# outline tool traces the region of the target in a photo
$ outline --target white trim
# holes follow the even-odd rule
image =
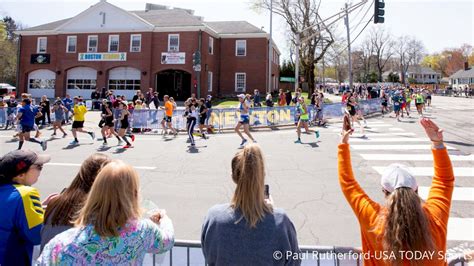
[[[77,53],[77,36],[73,35],[71,36],[67,36],[66,52],[67,53]],[[75,38],[75,42],[74,51],[69,51],[70,38]]]
[[[243,57],[247,55],[247,44],[246,40],[236,40],[235,43],[235,56],[239,57]],[[245,51],[244,55],[238,55],[238,43],[242,43],[242,41],[245,45]]]
[[[213,88],[213,73],[210,71],[208,71],[208,76],[207,85],[208,83],[207,90],[208,92],[212,92]]]
[[[142,36],[141,34],[131,34],[130,37],[130,52],[141,52]],[[132,50],[133,46],[133,37],[140,37],[140,44],[137,51]]]
[[[235,92],[242,92],[242,93],[246,91],[246,73],[244,72],[236,72],[235,75],[235,89],[234,87]],[[238,90],[237,83],[237,79],[238,81],[237,76],[240,75],[244,75],[244,85],[243,90]]]
[[[108,38],[108,52],[119,52],[120,48],[119,49],[120,41],[120,35],[109,35]],[[111,45],[111,41],[112,37],[118,37],[118,40],[117,51],[111,51],[110,47]]]
[[[180,44],[180,34],[172,33],[174,34],[168,34],[168,52],[179,52]],[[178,45],[176,50],[171,50],[170,47],[170,43],[171,37],[175,37],[176,35],[178,38]]]
[[[87,53],[94,52],[98,52],[98,46],[99,40],[98,35],[88,35],[87,42]],[[95,51],[90,51],[90,38],[92,37],[96,37],[97,39],[96,44]]]
[[[38,37],[37,40],[37,53],[47,53],[47,37]],[[45,47],[45,51],[40,51],[40,40],[41,40],[44,39],[46,40],[45,44],[46,42]]]
[[[209,36],[208,40],[208,51],[210,55],[213,55],[214,53],[214,38],[211,36]],[[210,48],[211,51],[209,51]]]

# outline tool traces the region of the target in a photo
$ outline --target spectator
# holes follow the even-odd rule
[[[44,164],[50,160],[49,155],[39,155],[33,151],[25,150],[16,150],[6,154],[0,158],[0,236],[0,265],[31,265],[33,249],[33,246],[40,244],[40,233],[43,223],[43,219],[44,211],[41,204],[38,190],[30,186],[36,183],[38,179]]]
[[[291,92],[289,92],[291,91],[287,89],[285,96],[286,104],[288,106],[291,104],[292,96]]]
[[[7,103],[6,120],[7,118],[6,124],[4,129],[7,130],[9,125],[14,126],[15,117],[17,113],[17,108],[18,104],[15,98],[15,97],[10,96],[10,98]]]
[[[213,133],[213,126],[211,125],[209,125],[209,120],[211,116],[212,112],[212,97],[211,95],[207,95],[205,103],[206,109],[207,107],[207,114],[205,123],[208,127],[209,128],[208,131],[209,133]]]
[[[259,90],[254,90],[254,107],[261,107],[261,102]]]
[[[299,251],[296,232],[293,224],[283,210],[273,208],[271,197],[265,200],[264,191],[265,168],[261,150],[257,144],[249,144],[236,154],[232,160],[232,179],[237,186],[230,204],[216,205],[209,210],[203,225],[201,239],[203,253],[207,265],[299,265],[299,262],[285,256],[280,260],[275,260],[273,256],[274,252],[279,251],[286,255],[288,251],[295,255]]]
[[[445,258],[446,254],[447,226],[454,182],[453,170],[449,156],[443,142],[442,131],[431,120],[424,118],[420,123],[424,127],[426,134],[432,141],[432,151],[434,159],[434,175],[428,199],[423,203],[418,194],[418,187],[415,179],[406,166],[398,164],[393,164],[387,167],[382,176],[381,180],[382,190],[385,195],[385,207],[371,200],[355,179],[352,171],[350,150],[348,142],[351,131],[344,131],[342,140],[339,146],[338,159],[339,180],[343,192],[357,217],[360,224],[362,239],[363,254],[392,254],[395,258],[385,262],[379,261],[373,256],[364,258],[364,265],[379,265],[388,263],[393,266],[407,263],[401,257],[401,251],[424,252],[433,252],[434,256],[425,260],[414,262],[420,265],[446,265]]]
[[[132,101],[133,105],[135,105],[135,103],[139,98],[140,100],[140,96],[141,92],[140,90],[137,90],[135,95],[133,96]]]
[[[112,160],[107,155],[99,153],[97,153],[88,157],[82,164],[78,172],[68,188],[65,188],[61,194],[54,194],[49,197],[49,201],[44,203],[47,205],[44,218],[44,225],[41,231],[41,251],[44,247],[53,237],[75,226],[72,222],[83,206],[94,181],[102,167],[103,167]]]
[[[100,98],[102,99],[106,99],[107,95],[107,91],[105,87],[102,87],[101,89]]]
[[[145,253],[164,253],[171,249],[174,243],[174,231],[172,222],[163,210],[155,212],[150,219],[141,219],[141,213],[139,203],[139,176],[132,166],[126,164],[117,160],[109,163],[101,170],[95,180],[85,203],[74,223],[77,226],[58,235],[47,244],[37,262],[38,265],[142,265]]]
[[[272,96],[269,92],[266,97],[266,99],[265,103],[267,107],[273,107],[274,105],[273,101]]]
[[[100,88],[96,88],[96,90],[91,93],[92,106],[92,110],[99,110],[100,108],[100,103],[99,98],[100,100],[101,93],[99,89]]]
[[[44,95],[41,97],[40,108],[41,106],[41,111],[43,115],[41,118],[41,125],[45,126],[46,119],[47,117],[48,123],[49,124],[51,124],[51,116],[50,118],[51,109],[50,102],[46,95]]]
[[[283,93],[283,89],[280,89],[279,91],[278,102],[278,106],[285,106],[286,104],[286,96],[284,92]]]
[[[153,91],[153,88],[149,88],[147,94],[146,92],[145,98],[146,102],[145,102],[148,107],[152,101],[153,98],[155,94]]]

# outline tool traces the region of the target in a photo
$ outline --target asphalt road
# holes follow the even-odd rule
[[[186,142],[187,136],[182,133],[177,137],[154,135],[138,135],[133,149],[123,150],[113,146],[117,142],[113,138],[109,140],[110,149],[100,150],[101,141],[93,141],[86,135],[80,136],[81,145],[73,148],[67,146],[72,137],[65,139],[58,138],[49,142],[47,153],[52,155],[51,164],[46,165],[37,186],[43,198],[51,193],[60,191],[70,183],[78,169],[78,165],[90,154],[101,151],[136,166],[141,178],[141,194],[143,199],[150,200],[165,209],[174,222],[177,239],[199,240],[202,222],[208,209],[215,204],[229,202],[235,188],[230,176],[230,163],[241,141],[234,133],[213,135],[207,140],[197,140],[197,150],[190,151]],[[308,245],[361,246],[359,226],[340,189],[337,174],[337,148],[340,124],[331,124],[328,128],[320,129],[321,136],[318,140],[312,135],[302,135],[303,144],[295,144],[296,134],[294,128],[278,130],[263,130],[253,133],[264,152],[266,163],[266,181],[270,186],[270,192],[275,201],[276,207],[284,208],[297,229],[299,244]],[[419,181],[421,197],[425,197],[431,181],[430,174],[432,167],[429,146],[422,129],[418,124],[416,116],[399,122],[392,118],[375,117],[368,120],[367,139],[358,138],[356,134],[351,141],[354,172],[361,185],[372,198],[383,203],[383,197],[379,183],[380,171],[390,163],[399,161],[413,167]],[[448,238],[448,248],[474,246],[474,140],[473,136],[474,124],[474,103],[472,99],[442,97],[434,96],[432,107],[426,113],[445,130],[445,142],[449,144],[456,175],[456,186],[452,206]],[[17,142],[11,138],[13,131],[0,131],[0,155],[17,148]],[[95,129],[98,135],[98,114],[90,112],[87,116],[86,126]],[[28,142],[24,147],[39,151],[40,146]],[[50,136],[51,130],[43,130],[43,136]]]

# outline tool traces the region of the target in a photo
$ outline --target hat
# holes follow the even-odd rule
[[[247,97],[243,94],[240,94],[236,97],[244,99]]]
[[[414,190],[418,190],[418,186],[416,180],[411,172],[406,165],[395,163],[388,166],[384,171],[382,175],[381,182],[382,187],[387,191],[391,193],[395,190],[399,188],[404,187],[410,188]]]
[[[1,157],[0,158],[0,183],[10,182],[13,178],[23,173],[27,172],[30,167],[34,164],[38,165],[42,165],[50,161],[51,157],[45,154],[39,154],[30,150],[16,150],[8,153]]]
[[[213,97],[211,95],[207,95],[207,98],[210,99]]]

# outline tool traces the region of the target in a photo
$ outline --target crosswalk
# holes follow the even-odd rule
[[[356,133],[352,135],[350,140],[353,156],[359,156],[366,160],[371,169],[378,174],[382,174],[385,168],[392,163],[398,162],[407,164],[412,172],[419,180],[419,194],[421,198],[426,200],[430,191],[431,178],[434,172],[432,165],[433,157],[431,153],[431,145],[428,139],[424,136],[418,135],[412,132],[407,132],[401,128],[397,128],[386,120],[375,119],[368,121],[368,126],[371,131],[367,130],[364,138],[358,131],[358,127],[356,127]],[[448,145],[447,147],[453,165],[456,182],[452,198],[452,203],[451,212],[448,225],[448,247],[451,242],[455,245],[461,243],[465,243],[474,244],[474,212],[469,210],[467,215],[462,211],[469,206],[474,206],[474,187],[462,186],[464,184],[473,184],[472,179],[474,176],[474,154],[464,154],[455,148]],[[331,131],[341,133],[341,124]]]

